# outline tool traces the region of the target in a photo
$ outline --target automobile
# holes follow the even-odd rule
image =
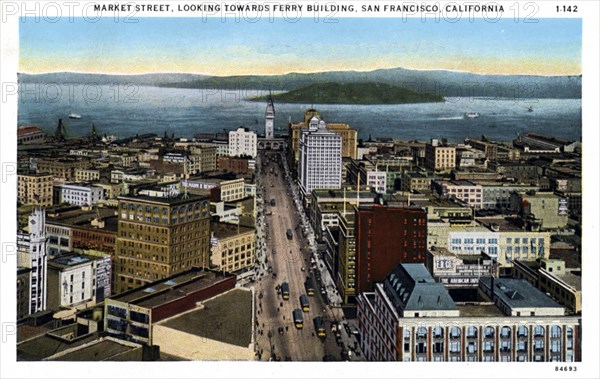
[[[274,271],[272,274],[272,278],[276,278],[277,276],[277,275]]]
[[[305,268],[303,267],[301,267],[301,271],[304,272],[305,270]]]

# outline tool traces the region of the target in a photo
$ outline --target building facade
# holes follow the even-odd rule
[[[306,197],[315,189],[325,188],[338,189],[341,187],[342,162],[342,143],[340,135],[327,131],[325,122],[314,117],[310,121],[308,130],[303,130],[301,135],[300,144],[299,184]]]
[[[447,171],[456,168],[456,148],[442,143],[436,139],[432,139],[430,143],[426,144],[425,153],[425,163],[427,168],[436,172]]]
[[[256,234],[254,228],[245,227],[227,223],[213,222],[211,225],[211,262],[213,266],[222,271],[231,272],[236,272],[253,267],[256,247]]]
[[[458,305],[450,298],[444,288],[425,273],[415,275],[413,268],[398,269],[382,283],[377,284],[374,292],[362,294],[359,298],[358,311],[359,330],[362,350],[369,361],[405,361],[524,362],[540,362],[544,361],[567,362],[581,361],[581,317],[564,316],[564,308],[533,287],[528,282],[496,279],[493,297],[479,304]],[[489,280],[480,282],[480,290],[483,296],[490,293]]]
[[[45,227],[46,217],[45,210],[36,207],[28,219],[28,224],[26,228],[17,232],[17,243],[18,267],[30,268],[29,297],[28,315],[46,310],[47,304],[47,265],[48,261],[47,248],[47,241]]]
[[[60,192],[59,198],[59,202],[80,206],[92,205],[102,201],[104,201],[104,188],[93,185],[61,184],[63,185],[56,186]]]
[[[229,156],[237,157],[244,156],[255,158],[257,154],[257,137],[256,133],[244,128],[239,128],[235,131],[229,131]]]
[[[427,249],[427,218],[426,211],[421,208],[412,208],[371,204],[373,205],[362,205],[356,208],[355,225],[357,256],[356,273],[356,294],[367,291],[372,291],[374,283],[383,281],[390,272],[401,263],[424,263]]]
[[[28,205],[51,206],[53,202],[53,179],[52,175],[42,174],[19,174],[17,180],[17,201],[24,205]]]
[[[209,267],[209,232],[209,202],[207,197],[181,194],[175,197],[125,196],[119,197],[119,219],[115,253],[114,277],[115,281],[113,286],[117,294],[186,270],[192,267]]]
[[[96,304],[96,260],[77,254],[71,254],[54,259],[48,262],[48,308],[55,310],[62,308],[70,308],[78,305],[87,303]]]

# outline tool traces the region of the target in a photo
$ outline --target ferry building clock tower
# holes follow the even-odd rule
[[[273,97],[269,96],[265,113],[265,139],[274,139],[274,127],[275,111],[272,98]]]

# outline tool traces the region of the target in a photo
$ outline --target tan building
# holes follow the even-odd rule
[[[53,179],[52,175],[40,174],[31,173],[33,174],[18,174],[18,202],[24,205],[33,205],[50,206],[52,205],[53,191]]]
[[[582,308],[581,305],[582,292],[581,281],[581,268],[571,269],[566,268],[565,261],[554,259],[542,259],[538,261],[513,261],[514,277],[527,280],[543,292],[548,294],[568,309],[569,313],[581,313]]]
[[[119,197],[119,218],[115,254],[114,276],[115,280],[114,288],[117,294],[163,278],[188,270],[192,267],[209,267],[209,197],[182,194],[175,197],[127,196]]]
[[[449,146],[443,143],[441,143],[436,139],[432,139],[431,142],[426,145],[425,152],[425,162],[427,168],[436,171],[447,171],[456,168],[456,148],[453,146]]]
[[[211,224],[211,262],[213,266],[217,266],[219,270],[230,272],[236,272],[253,266],[256,246],[256,236],[255,229],[227,223],[215,222]]]
[[[86,182],[95,181],[100,179],[100,170],[90,169],[78,168],[74,170],[75,182]]]
[[[203,144],[204,145],[190,147],[190,151],[194,156],[199,156],[200,162],[200,167],[199,172],[206,172],[215,171],[217,168],[217,158],[216,150],[217,152],[217,147],[213,145]]]
[[[48,158],[46,159],[41,159],[37,160],[37,172],[49,174],[56,178],[61,178],[70,181],[75,181],[75,170],[81,168],[86,168],[90,166],[90,162],[88,160],[73,158],[66,158],[54,159]]]
[[[355,212],[352,210],[345,212],[339,212],[339,236],[338,240],[339,245],[338,250],[338,271],[335,280],[344,304],[348,303],[350,298],[356,297],[356,262],[357,258],[356,247],[355,224]]]
[[[352,128],[346,123],[327,122],[326,129],[339,135],[342,137],[342,157],[356,159],[357,143],[357,130]],[[301,130],[308,129],[310,119],[315,116],[320,118],[319,112],[314,109],[309,109],[305,111],[303,122],[291,123],[289,125],[289,143],[291,155],[293,158],[292,167],[297,167],[300,157],[300,140]]]

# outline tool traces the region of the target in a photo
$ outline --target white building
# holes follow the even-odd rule
[[[64,184],[59,186],[60,194],[59,198],[61,203],[66,203],[79,206],[92,205],[104,200],[104,191],[102,187],[91,185]]]
[[[72,307],[84,303],[90,302],[95,303],[96,295],[96,285],[97,279],[96,275],[97,265],[97,261],[88,257],[76,254],[72,254],[51,260],[48,264],[48,305],[54,309],[61,307]]]
[[[18,230],[17,237],[18,266],[31,269],[30,281],[29,285],[30,291],[30,295],[29,314],[46,310],[47,300],[47,260],[45,222],[45,211],[40,208],[35,208],[29,218],[28,227],[24,230]]]
[[[274,137],[274,129],[275,111],[272,98],[270,96],[267,102],[267,107],[265,113],[265,138],[268,139],[273,139]]]
[[[387,173],[384,171],[367,171],[367,185],[373,189],[378,193],[385,194],[387,185]]]
[[[300,138],[300,150],[299,173],[300,186],[307,196],[314,189],[326,188],[329,189],[337,189],[341,188],[342,163],[342,137],[338,134],[328,131],[325,122],[314,117],[310,120],[308,130],[302,130]]]
[[[384,282],[375,284],[374,292],[364,292],[359,296],[357,309],[361,347],[366,359],[372,361],[409,361],[516,362],[553,361],[558,362],[581,361],[581,317],[566,316],[562,306],[524,280],[481,278],[477,291],[484,301],[467,303],[455,302],[440,283],[436,283],[423,266],[415,264],[402,264],[387,277]]]
[[[244,128],[240,127],[235,131],[229,131],[229,156],[238,157],[243,156],[247,156],[255,158],[257,154],[257,137],[256,133]]]

